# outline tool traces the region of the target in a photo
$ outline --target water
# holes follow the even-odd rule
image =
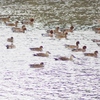
[[[12,16],[12,20],[17,19],[22,19],[28,17],[34,17],[36,22],[42,23],[44,25],[40,27],[45,29],[52,28],[53,28],[57,26],[60,26],[61,28],[65,28],[70,26],[72,23],[75,27],[75,29],[82,29],[86,30],[87,29],[91,29],[92,26],[94,26],[94,21],[98,19],[99,19],[100,13],[100,1],[98,0],[79,0],[75,1],[71,0],[54,0],[56,1],[50,0],[20,0],[22,1],[16,0],[6,0],[1,2],[1,8],[0,6],[1,11],[0,15],[10,15]]]
[[[77,0],[77,2],[70,0],[62,0],[64,1],[56,0],[33,0],[35,1],[29,0],[2,0],[0,6],[0,15],[5,17],[6,16],[11,15],[11,21],[19,20],[20,23],[21,19],[33,17],[35,20],[34,25],[32,26],[27,25],[27,31],[24,33],[13,33],[10,27],[6,26],[3,22],[0,22],[0,99],[3,100],[100,100],[100,47],[94,42],[90,39],[99,39],[100,35],[96,33],[90,28],[95,25],[93,22],[95,19],[99,19],[100,4],[99,0]],[[46,29],[56,28],[54,27],[59,26],[62,28],[68,27],[72,24],[76,27],[73,33],[68,32],[68,39],[63,39],[59,40],[55,38],[44,37],[40,34],[46,33]],[[86,44],[87,48],[86,52],[93,52],[97,49],[99,53],[98,58],[86,57],[83,54],[83,52],[73,52],[67,48],[64,47],[65,44],[74,44],[78,39],[80,42],[80,47]],[[32,55],[38,52],[30,51],[29,47],[37,47],[41,45],[44,47],[42,52],[50,51],[51,55],[47,58],[35,57]],[[71,53],[75,56],[74,61],[55,61],[54,58],[60,56],[65,56],[70,57]],[[14,45],[16,45],[16,49],[6,49],[6,45],[9,44],[6,39],[12,36],[14,37]],[[30,68],[29,64],[39,63],[43,61],[45,65],[44,68],[34,69],[35,68]],[[21,25],[19,22],[18,26]]]

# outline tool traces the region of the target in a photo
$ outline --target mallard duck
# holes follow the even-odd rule
[[[72,51],[77,52],[85,52],[87,47],[85,46],[82,47],[84,48],[72,49]]]
[[[30,50],[35,51],[42,51],[43,50],[43,46],[38,47],[30,48]]]
[[[65,44],[65,47],[68,48],[74,49],[78,49],[79,47],[80,42],[78,41],[77,40],[76,45],[69,45]]]
[[[49,57],[50,52],[48,51],[45,53],[39,53],[33,54],[33,56],[37,56],[44,57]]]
[[[97,57],[98,51],[94,51],[94,53],[84,53],[85,56],[96,57]]]
[[[32,68],[39,68],[44,67],[44,63],[42,62],[39,64],[30,64],[29,66]]]

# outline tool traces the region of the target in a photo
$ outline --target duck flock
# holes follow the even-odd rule
[[[98,100],[100,99],[99,92],[99,80],[100,80],[99,76],[100,70],[99,71],[100,63],[100,59],[99,55],[100,49],[100,45],[99,47],[100,42],[99,38],[100,36],[99,31],[95,31],[97,27],[92,29],[88,31],[79,31],[81,30],[76,31],[74,25],[72,25],[68,27],[63,29],[58,26],[50,29],[44,30],[40,29],[41,25],[35,22],[34,18],[25,19],[19,20],[15,19],[13,22],[10,18],[14,16],[7,16],[9,17],[4,17],[0,18],[1,23],[0,30],[0,47],[1,45],[0,52],[1,59],[0,62],[1,69],[0,74],[1,72],[0,82],[1,86],[0,87],[0,99],[5,100],[16,100],[27,100],[41,100],[90,100],[88,99],[94,100]]]
[[[26,27],[29,26],[33,27],[34,23],[34,18],[24,19],[20,21],[15,21],[14,23],[10,21],[11,16],[7,16],[9,17],[1,17],[0,19],[5,25],[10,27],[13,33],[27,33],[28,28]],[[56,40],[60,41],[64,39],[65,39],[66,42],[68,40],[68,36],[71,34],[74,34],[74,26],[72,25],[71,24],[70,28],[63,29],[59,27],[57,27],[53,29],[46,30],[46,33],[41,33],[41,37],[45,38],[49,38],[48,37],[52,40]],[[80,41],[76,41],[76,43],[68,44],[67,42],[62,46],[65,48],[73,52],[81,52],[85,55],[83,56],[93,57],[97,58],[98,56],[98,50],[96,49],[92,52],[86,52],[87,46],[85,45],[83,45],[80,49],[79,44],[80,46]],[[32,55],[35,57],[35,56],[42,57],[49,57],[49,55],[52,55],[48,49],[45,53],[43,52],[44,46],[42,45],[34,47],[32,47],[28,48],[31,50],[29,51],[33,51],[35,52],[36,50],[36,53]],[[59,54],[59,56],[58,57],[54,57],[52,58],[56,61],[57,60],[66,61],[70,60],[68,61],[74,61],[73,58],[74,58],[78,59],[77,58],[75,55],[71,54],[70,57],[64,56],[63,56]],[[9,49],[16,49],[17,47],[14,43],[14,37],[12,36],[8,38],[7,37],[7,42],[11,43],[8,45],[7,43],[6,48]],[[29,66],[35,68],[39,68],[44,67],[44,62],[41,62],[36,64],[32,63],[34,64],[29,64]],[[91,41],[97,43],[98,46],[100,46],[99,41],[100,43],[100,40],[95,38],[91,39]],[[93,28],[93,32],[94,30],[96,34],[97,32],[99,35],[100,31],[100,28]],[[21,26],[20,27],[18,26],[19,22]],[[55,52],[57,52],[56,50],[55,48]],[[49,43],[48,44],[49,46]]]

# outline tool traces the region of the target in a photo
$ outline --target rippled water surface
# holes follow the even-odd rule
[[[12,19],[16,18],[18,19],[22,19],[26,17],[34,17],[36,22],[42,23],[44,25],[40,27],[43,28],[49,28],[59,26],[63,28],[70,26],[72,24],[77,28],[75,29],[80,29],[81,26],[81,29],[85,27],[85,29],[90,28],[94,25],[93,24],[94,20],[99,19],[100,15],[100,1],[98,0],[75,0],[77,1],[71,0],[20,0],[22,1],[16,0],[4,0],[6,1],[1,1],[1,5],[0,9],[1,9],[0,15],[12,15]]]
[[[16,33],[12,32],[11,27],[7,26],[0,20],[0,100],[100,100],[100,46],[98,46],[96,42],[91,41],[91,39],[100,39],[100,34],[94,32],[91,27],[95,26],[94,20],[100,19],[100,0],[0,0],[0,17],[4,17],[10,15],[11,15],[10,21],[14,21],[19,20],[18,28],[23,24],[20,23],[21,19],[33,17],[35,21],[33,26],[26,25],[27,29],[26,33]],[[60,40],[54,37],[53,38],[49,37],[43,37],[42,34],[46,34],[46,30],[54,28],[59,25],[62,29],[70,26],[72,24],[76,27],[73,33],[69,32],[67,38],[68,39],[62,39]],[[74,44],[78,39],[80,42],[80,47],[86,44],[87,48],[86,52],[93,52],[97,49],[99,53],[97,58],[91,57],[85,57],[82,52],[73,52],[69,49],[64,46],[66,44]],[[43,47],[43,52],[50,51],[51,55],[47,58],[38,57],[34,57],[33,54],[38,53],[29,49],[29,48],[34,47],[39,47],[41,44]],[[70,57],[73,53],[74,56],[73,61],[55,61],[54,59],[55,57],[64,56]],[[12,36],[14,37],[14,45],[17,47],[14,49],[6,49],[6,45],[9,44],[6,39]],[[30,68],[29,64],[39,63],[44,61],[44,68]]]

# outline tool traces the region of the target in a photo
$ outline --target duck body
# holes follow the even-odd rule
[[[10,45],[6,45],[7,50],[8,49],[12,49],[17,47],[16,46],[12,44]]]
[[[24,19],[20,22],[23,24],[29,25],[28,24],[32,25],[34,21],[34,19],[32,18],[28,19]]]
[[[44,63],[42,62],[39,64],[30,64],[29,66],[32,68],[39,68],[44,67]]]
[[[97,57],[98,51],[94,51],[94,53],[84,53],[85,56],[96,57]]]
[[[42,51],[43,50],[43,46],[39,46],[41,47],[30,48],[31,51]]]
[[[65,47],[71,49],[78,49],[79,47],[80,42],[78,41],[77,40],[76,45],[69,45],[65,44]]]
[[[66,33],[59,32],[55,34],[55,37],[59,39],[65,38],[66,40],[67,36],[68,33],[66,31]]]
[[[53,58],[56,60],[68,61],[68,60],[72,61],[74,56],[72,55],[71,54],[70,58],[63,56],[57,57],[59,58]]]
[[[6,40],[9,42],[13,42],[13,37],[9,38]]]
[[[66,32],[73,32],[74,26],[70,26],[70,28],[68,29],[64,29],[61,31]]]
[[[13,26],[12,31],[14,32],[21,33],[25,33],[26,29],[25,27],[23,28],[14,28]]]
[[[47,53],[39,53],[33,54],[33,56],[37,56],[44,57],[49,57],[50,52],[45,52]]]
[[[11,22],[7,23],[5,21],[6,26],[13,26],[17,27],[18,21],[14,22],[16,23],[9,23]]]
[[[85,46],[82,47],[84,48],[72,49],[72,51],[77,52],[85,52],[87,47]]]
[[[47,37],[53,37],[53,30],[50,30],[49,33],[45,34],[42,34],[42,36]]]
[[[5,22],[9,21],[10,17],[10,16],[6,17],[2,18],[4,17],[0,18],[1,21]]]

